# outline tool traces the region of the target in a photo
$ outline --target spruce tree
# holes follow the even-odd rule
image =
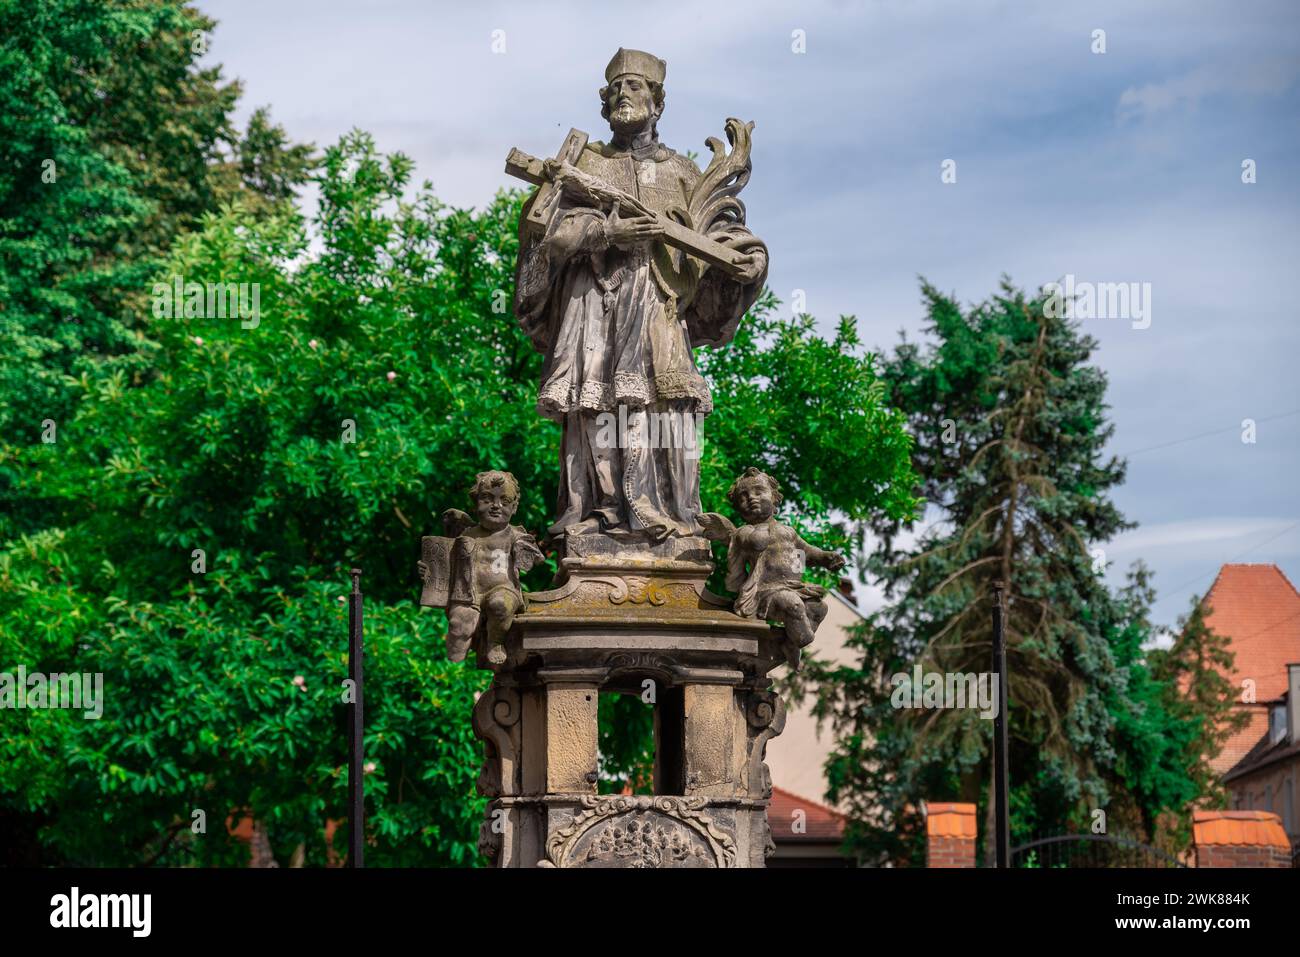
[[[1124,480],[1125,464],[1103,452],[1113,428],[1106,419],[1105,374],[1091,362],[1096,343],[1072,321],[1045,309],[1045,296],[1028,297],[1005,280],[996,296],[969,309],[924,283],[930,346],[903,341],[883,369],[893,402],[907,414],[916,443],[913,459],[928,508],[924,525],[879,519],[861,528],[868,572],[882,583],[888,604],[852,641],[863,657],[857,668],[819,669],[808,678],[819,685],[816,711],[831,722],[839,743],[827,766],[831,800],[846,802],[853,818],[849,843],[866,857],[921,862],[921,803],[925,800],[967,800],[983,805],[982,836],[992,832],[991,723],[976,710],[913,710],[894,707],[892,678],[920,664],[926,672],[984,673],[991,669],[991,585],[1005,582],[1012,822],[1013,842],[1045,831],[1084,830],[1122,787],[1115,712],[1132,708],[1126,688],[1135,654],[1128,646],[1120,663],[1114,644],[1126,630],[1130,644],[1144,612],[1139,595],[1115,596],[1104,583],[1104,543],[1130,525],[1111,501],[1111,491]]]

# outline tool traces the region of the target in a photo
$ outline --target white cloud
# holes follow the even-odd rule
[[[1177,549],[1183,559],[1193,558],[1199,553],[1219,556],[1222,561],[1229,561],[1233,543],[1248,547],[1252,541],[1277,545],[1277,538],[1285,538],[1285,530],[1296,529],[1298,534],[1294,538],[1300,543],[1300,524],[1293,518],[1198,517],[1194,519],[1166,522],[1142,527],[1121,535],[1106,547],[1109,555],[1145,555],[1161,549]]]
[[[1130,87],[1121,92],[1117,107],[1117,116],[1122,121],[1149,119],[1161,113],[1177,109],[1195,110],[1205,98],[1218,94],[1240,94],[1256,96],[1277,96],[1292,87],[1300,68],[1294,61],[1278,59],[1244,64],[1220,64],[1198,67],[1179,76],[1159,82]]]

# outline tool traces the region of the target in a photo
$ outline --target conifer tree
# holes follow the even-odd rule
[[[901,710],[892,696],[894,676],[911,672],[979,673],[991,670],[991,585],[1005,582],[1013,840],[1046,831],[1083,830],[1122,788],[1115,714],[1133,709],[1127,684],[1146,607],[1140,594],[1115,596],[1104,583],[1104,543],[1129,526],[1110,497],[1124,477],[1125,464],[1103,451],[1113,428],[1106,419],[1105,376],[1091,361],[1096,342],[1039,297],[1028,297],[1005,280],[996,296],[969,309],[925,283],[929,346],[903,341],[883,368],[893,402],[907,414],[916,443],[913,458],[928,512],[920,525],[879,518],[860,529],[868,573],[882,583],[888,604],[852,640],[862,660],[852,668],[822,668],[808,676],[818,687],[817,712],[831,722],[839,745],[827,764],[831,800],[844,801],[851,810],[850,845],[868,857],[921,862],[921,801],[954,799],[978,802],[985,812],[984,835],[992,832],[991,723],[976,710]],[[1144,738],[1164,732],[1161,726],[1140,728]],[[1124,661],[1117,660],[1116,641],[1125,641]],[[1177,786],[1159,792],[1169,801]]]

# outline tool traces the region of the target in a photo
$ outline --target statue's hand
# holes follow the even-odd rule
[[[452,538],[457,538],[467,529],[473,527],[477,522],[461,509],[449,508],[442,513],[441,517],[446,535]]]
[[[650,242],[663,236],[664,230],[656,216],[638,215],[625,218],[619,217],[619,209],[617,202],[606,221],[605,234],[608,245],[622,247]]]
[[[759,254],[751,253],[738,258],[736,262],[743,267],[743,271],[736,275],[736,279],[743,283],[748,284],[757,282],[765,270],[767,265],[766,257]]]

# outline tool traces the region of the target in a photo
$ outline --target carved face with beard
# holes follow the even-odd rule
[[[647,130],[653,131],[663,110],[663,86],[636,74],[624,74],[617,77],[601,91],[604,107],[601,114],[608,120],[612,132],[623,136],[630,137]]]

